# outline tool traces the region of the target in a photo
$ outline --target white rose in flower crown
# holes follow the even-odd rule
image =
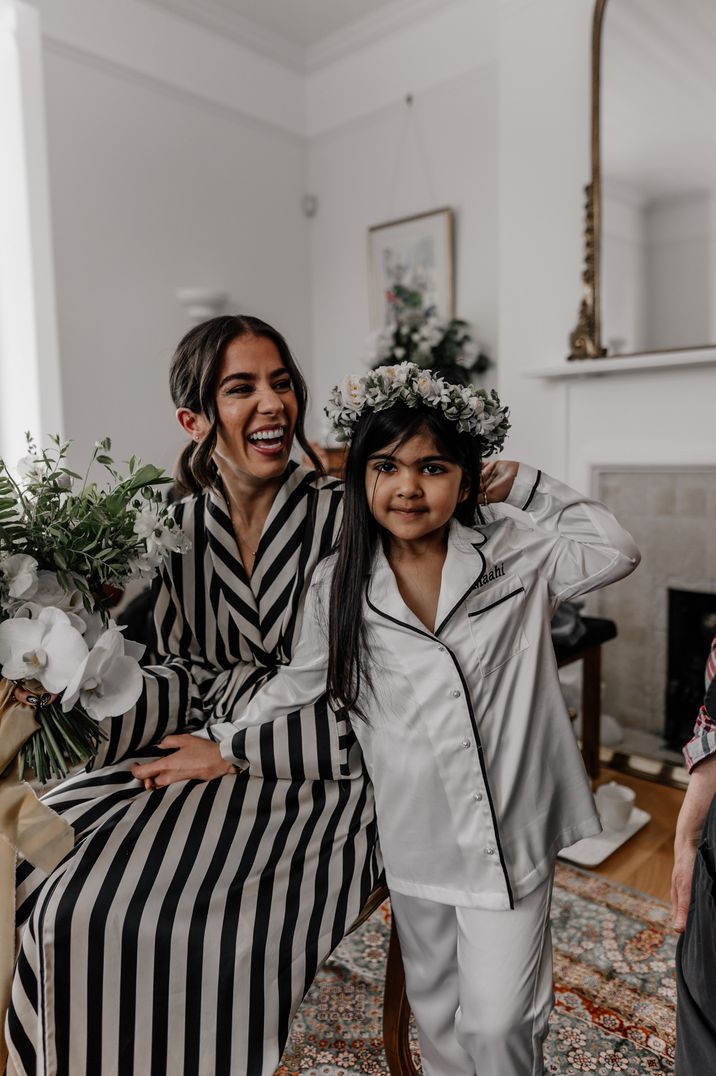
[[[33,557],[23,554],[14,554],[0,559],[0,572],[8,589],[10,599],[19,599],[30,597],[34,592],[37,586],[37,575],[38,563]]]
[[[485,409],[485,401],[480,397],[470,395],[468,400],[466,401],[468,406],[475,415],[478,416],[482,415]]]
[[[354,375],[347,375],[340,384],[339,391],[343,407],[351,411],[358,412],[362,409],[365,399],[365,378]]]
[[[393,365],[385,365],[377,368],[372,374],[378,375],[386,389],[393,387],[404,386],[408,381],[412,375],[415,366],[407,361],[402,363]]]
[[[98,721],[110,716],[115,716],[124,713],[131,708],[141,695],[143,684],[142,672],[138,662],[145,648],[125,639],[117,625],[111,620],[107,629],[102,633],[82,664],[76,671],[62,699],[62,710],[67,713],[78,701],[89,716]]]
[[[39,681],[45,690],[54,693],[61,692],[87,656],[88,648],[81,634],[71,624],[67,615],[59,609],[50,607],[42,610],[37,618],[19,617],[0,623],[0,670],[6,679],[15,680],[29,678]]]
[[[441,399],[443,394],[443,383],[432,377],[427,371],[418,376],[416,384],[417,390],[421,397],[428,403],[435,403]]]

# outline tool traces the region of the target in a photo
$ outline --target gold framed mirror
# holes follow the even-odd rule
[[[591,68],[591,177],[586,189],[583,291],[577,324],[570,336],[570,360],[714,349],[716,339],[716,145],[709,136],[716,104],[716,77],[713,60],[716,43],[716,7],[711,0],[685,0],[676,6],[672,0],[595,0],[592,27]]]
[[[607,0],[595,0],[592,28],[591,69],[591,179],[585,188],[584,263],[582,275],[583,290],[577,323],[569,338],[570,352],[567,359],[578,360],[605,357],[606,351],[601,344],[601,297],[600,284],[601,240],[601,182],[600,159],[601,127],[601,64],[602,30]]]

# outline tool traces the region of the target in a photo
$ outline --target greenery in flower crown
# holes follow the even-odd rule
[[[453,383],[437,376],[434,371],[422,369],[414,363],[404,362],[397,365],[384,366],[364,375],[349,375],[332,391],[325,412],[332,425],[335,438],[340,442],[351,442],[356,425],[366,409],[384,410],[400,402],[412,408],[422,406],[438,408],[451,420],[455,422],[459,430],[481,438],[483,457],[500,451],[510,427],[507,408],[501,406],[497,393]]]
[[[470,374],[485,372],[491,362],[473,338],[467,321],[455,318],[447,320],[438,318],[434,306],[425,306],[422,291],[397,283],[385,294],[392,316],[390,323],[369,336],[367,361],[372,368],[404,361],[412,362],[423,369],[431,369],[460,384],[470,384]]]
[[[167,551],[185,552],[190,544],[176,524],[157,487],[172,481],[164,472],[133,457],[127,463],[128,474],[122,475],[114,465],[109,437],[96,443],[84,477],[67,467],[69,443],[53,435],[50,449],[39,451],[27,433],[28,453],[17,465],[17,478],[0,458],[0,663],[4,677],[25,681],[38,695],[64,693],[62,699],[36,709],[40,728],[22,749],[22,760],[43,784],[50,776],[65,776],[70,767],[95,755],[100,736],[99,719],[126,711],[141,691],[141,674],[137,661],[143,649],[125,639],[107,612],[121,595],[121,587],[128,579],[152,576]],[[107,480],[102,486],[89,478],[94,465],[104,470]]]

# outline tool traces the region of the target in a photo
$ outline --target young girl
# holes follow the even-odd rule
[[[527,465],[501,461],[481,467],[481,457],[502,447],[508,420],[496,397],[449,384],[407,363],[348,380],[334,395],[328,412],[341,436],[351,442],[347,459],[343,526],[337,551],[317,568],[310,585],[299,643],[292,659],[254,699],[239,722],[210,727],[224,758],[241,766],[247,725],[263,724],[319,697],[327,685],[334,706],[348,710],[374,785],[382,851],[405,967],[407,992],[418,1026],[424,1071],[431,1076],[530,1076],[542,1072],[542,1047],[552,1003],[549,909],[555,856],[560,849],[601,830],[589,784],[560,692],[549,622],[559,603],[624,577],[640,559],[630,537],[605,508]]]

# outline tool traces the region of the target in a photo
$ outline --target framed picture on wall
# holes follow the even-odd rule
[[[454,248],[454,217],[450,207],[436,210],[388,222],[369,228],[368,243],[370,313],[371,328],[380,328],[394,320],[396,287],[408,301],[417,303],[419,294],[423,307],[433,306],[439,318],[450,318],[454,316],[454,287],[453,270]]]

